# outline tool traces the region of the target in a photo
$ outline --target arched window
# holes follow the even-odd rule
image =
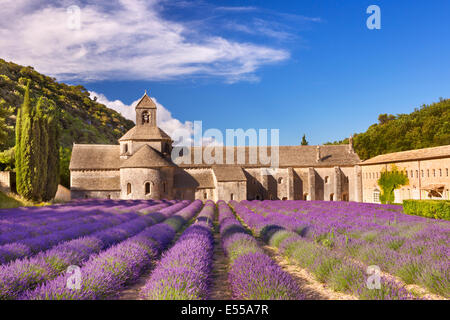
[[[131,183],[128,183],[127,186],[127,195],[131,194],[132,190],[131,189]]]
[[[145,194],[148,195],[151,193],[151,184],[152,183],[148,182],[146,183],[145,184]]]
[[[126,144],[128,143],[124,144],[124,153],[125,155],[128,151],[128,144]]]
[[[207,199],[207,194],[206,191],[203,195],[204,199]]]
[[[304,201],[308,200],[308,193],[304,193],[303,198],[303,200],[306,200]]]
[[[146,111],[142,113],[142,124],[149,123],[150,119],[150,116],[148,112]]]
[[[335,200],[332,198],[334,198],[334,194],[332,192],[329,197],[329,200],[331,201]]]
[[[326,176],[324,180],[324,181],[326,184],[329,183],[329,176]]]
[[[278,184],[281,184],[283,182],[283,178],[281,176],[278,180]]]
[[[232,192],[230,195],[230,200],[234,200],[234,195]]]

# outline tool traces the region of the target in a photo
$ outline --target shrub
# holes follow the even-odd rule
[[[439,219],[450,220],[450,201],[442,200],[404,200],[403,203],[404,212],[408,214],[413,215],[421,216],[435,219]]]

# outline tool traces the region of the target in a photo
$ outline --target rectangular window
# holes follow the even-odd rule
[[[436,177],[436,171],[437,170],[433,169],[433,177]]]
[[[439,169],[439,172],[441,178],[442,176],[442,169]]]
[[[411,178],[413,178],[413,170],[410,171]]]
[[[429,169],[427,169],[427,177],[429,177],[430,176]]]
[[[378,203],[379,201],[380,203],[380,199],[379,196],[380,198],[380,193],[378,192],[374,192],[373,195],[373,201]]]
[[[416,170],[416,178],[420,177],[419,176],[419,172],[420,171]]]
[[[446,168],[446,175],[448,178],[449,174],[449,170],[450,169]]]
[[[424,177],[424,171],[422,169],[421,172],[422,177]]]

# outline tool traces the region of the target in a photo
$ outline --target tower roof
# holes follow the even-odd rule
[[[157,127],[136,126],[131,129],[123,136],[118,141],[135,140],[147,141],[150,140],[171,140],[171,137],[161,129]]]
[[[151,168],[168,167],[175,166],[171,162],[164,158],[161,153],[160,153],[148,145],[144,145],[132,156],[123,162],[120,166],[122,168]]]
[[[139,101],[136,106],[135,109],[155,109],[157,108],[155,103],[154,102],[147,94],[147,92],[145,92],[145,93]]]

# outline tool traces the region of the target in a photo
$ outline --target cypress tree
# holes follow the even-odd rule
[[[49,99],[48,117],[46,119],[47,128],[48,132],[48,147],[47,172],[46,181],[45,185],[44,190],[43,200],[48,201],[54,198],[55,194],[56,194],[59,182],[60,168],[59,139],[58,116],[55,104]]]
[[[33,156],[33,165],[35,173],[33,187],[33,199],[40,201],[44,198],[47,179],[48,162],[48,126],[47,117],[45,113],[48,104],[48,100],[44,97],[40,97],[37,104],[34,118],[33,119],[33,139],[37,140],[33,143],[36,148]]]
[[[25,129],[25,123],[27,118],[29,118],[29,114],[31,110],[29,94],[30,80],[28,80],[24,95],[24,100],[22,106],[18,109],[16,121],[16,132],[15,136],[16,140],[15,156],[16,176],[16,187],[19,194],[23,196],[26,192],[27,187],[24,181],[24,170],[27,169],[23,167],[23,152],[22,136]],[[30,125],[28,122],[26,131]]]

